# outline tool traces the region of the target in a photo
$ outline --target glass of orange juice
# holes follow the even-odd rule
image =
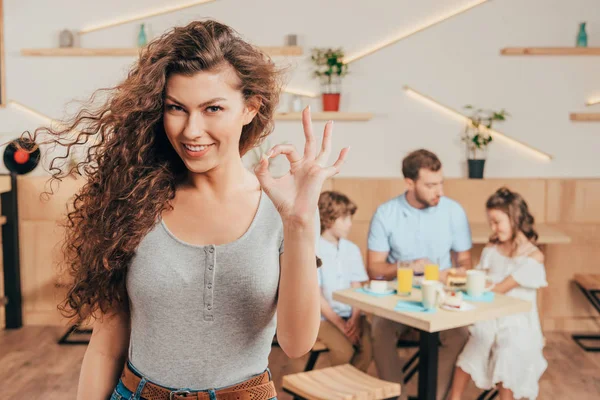
[[[412,290],[413,276],[413,271],[411,268],[403,267],[399,267],[397,270],[398,291],[398,295],[410,295]]]
[[[430,263],[432,264],[426,264],[424,268],[424,278],[425,280],[429,280],[438,281],[439,279],[439,265],[434,263]]]

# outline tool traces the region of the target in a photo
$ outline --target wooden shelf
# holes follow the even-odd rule
[[[570,115],[570,119],[571,121],[584,122],[600,122],[600,113],[571,113]]]
[[[85,56],[83,57],[98,56],[113,56],[117,57],[124,56],[138,56],[140,48],[85,48],[73,47],[71,48],[49,48],[27,49],[21,49],[21,56],[41,56],[62,57]],[[303,48],[298,46],[284,46],[278,47],[270,46],[260,47],[265,52],[271,56],[299,56],[303,54]]]
[[[504,48],[500,51],[502,55],[516,56],[520,55],[545,56],[600,56],[600,47],[512,47],[510,48]]]
[[[313,121],[326,121],[330,120],[339,121],[367,121],[373,118],[373,113],[340,112],[314,112],[310,114]],[[285,120],[289,121],[294,120],[302,120],[302,113],[298,112],[289,112],[287,113],[276,113],[274,119],[277,120]]]

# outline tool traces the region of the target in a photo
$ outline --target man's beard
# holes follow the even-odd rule
[[[415,200],[423,206],[423,208],[428,208],[434,206],[438,204],[432,204],[419,195],[418,191],[415,191]]]

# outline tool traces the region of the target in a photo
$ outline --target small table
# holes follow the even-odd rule
[[[420,352],[418,394],[419,400],[435,400],[437,391],[438,353],[439,332],[451,329],[470,325],[477,322],[530,311],[532,306],[531,302],[502,295],[496,294],[493,303],[477,302],[471,303],[476,307],[473,311],[455,312],[438,309],[436,313],[431,313],[396,311],[394,309],[398,300],[420,301],[422,297],[420,289],[413,289],[411,296],[402,296],[394,295],[383,297],[377,297],[358,292],[354,288],[334,292],[332,299],[356,307],[366,312],[418,329],[420,333]]]

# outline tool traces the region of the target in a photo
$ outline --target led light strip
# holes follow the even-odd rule
[[[290,88],[286,88],[282,90],[283,92],[295,95],[297,95],[305,97],[315,98],[319,95],[318,94],[298,89]]]
[[[590,106],[598,104],[600,104],[600,98],[596,97],[596,98],[589,99],[586,103],[586,106]]]
[[[413,35],[423,31],[453,17],[468,11],[490,0],[478,0],[472,2],[447,14],[441,16],[423,25],[418,26],[397,36],[356,54],[344,58],[344,63],[351,63],[376,52],[384,48],[394,44]],[[283,92],[309,97],[317,97],[318,94],[292,89],[285,88]]]
[[[56,121],[51,118],[50,117],[35,110],[16,101],[12,100],[11,99],[8,103],[10,106],[20,110],[33,116],[39,119],[43,120],[47,123],[56,123]]]
[[[123,19],[91,26],[81,29],[78,33],[81,35],[100,30],[136,21],[153,17],[160,15],[175,12],[198,5],[206,3],[216,1],[214,0],[197,0],[192,2],[180,5],[169,7],[139,15],[130,17]]]
[[[344,62],[348,64],[362,58],[374,53],[384,48],[394,44],[415,34],[416,34],[456,16],[468,11],[490,0],[478,0],[472,2],[447,14],[441,16],[431,21],[416,27],[406,32],[402,33],[397,36],[382,42],[355,54],[344,58]]]
[[[51,129],[57,129],[55,130],[63,129],[68,126],[63,123],[48,116],[23,104],[13,100],[8,101],[8,105],[19,110],[37,118],[43,121],[48,124]],[[70,133],[76,134],[81,133],[77,129]]]
[[[447,106],[440,103],[434,99],[415,90],[405,85],[404,89],[410,96],[421,100],[437,109],[445,112],[463,121],[469,121],[469,117]],[[547,161],[551,161],[552,156],[533,147],[496,130],[484,128],[486,130],[494,137],[500,138],[506,142],[511,144],[537,157]]]

